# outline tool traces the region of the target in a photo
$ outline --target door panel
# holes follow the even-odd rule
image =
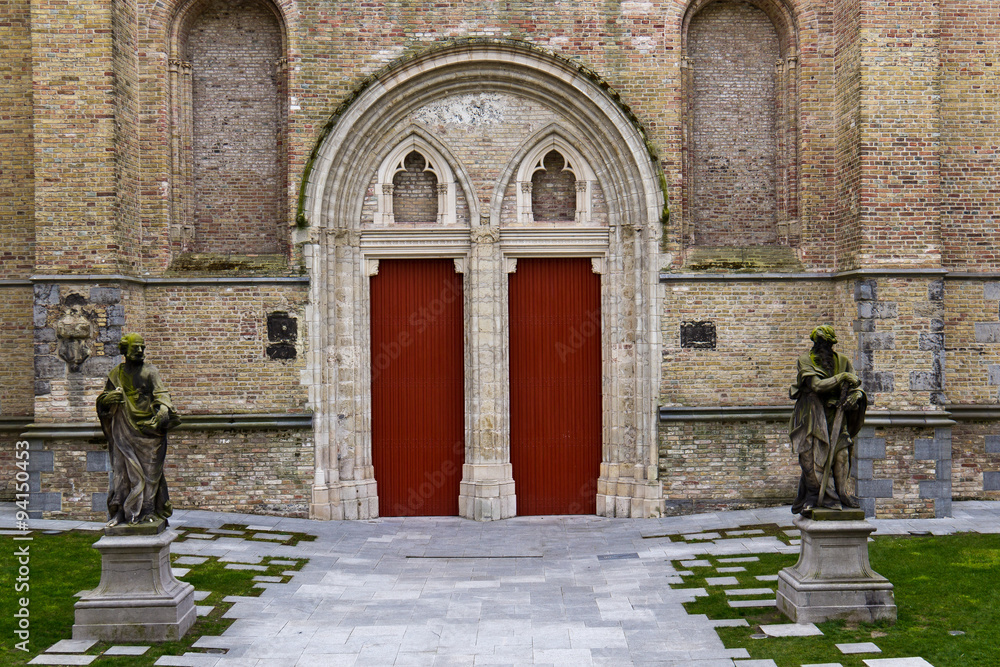
[[[602,425],[600,276],[593,273],[590,259],[518,259],[516,272],[509,277],[510,348],[511,460],[516,488],[518,515],[596,513],[596,485],[600,470]]]
[[[378,490],[380,516],[458,515],[459,486],[464,458],[464,333],[462,276],[456,273],[453,260],[380,260],[378,275],[371,277],[372,458]]]

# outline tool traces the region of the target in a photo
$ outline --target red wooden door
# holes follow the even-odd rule
[[[596,494],[601,458],[602,414],[600,298],[600,276],[593,273],[590,259],[519,259],[509,282],[510,344],[511,461],[516,488],[518,515],[557,514],[592,514],[596,512]]]
[[[378,491],[380,516],[458,515],[459,486],[464,458],[464,342],[462,276],[456,273],[452,259],[438,260],[381,260],[378,273],[371,278],[372,459]]]

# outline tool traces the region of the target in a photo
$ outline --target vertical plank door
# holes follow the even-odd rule
[[[596,512],[596,494],[601,458],[602,418],[600,276],[593,273],[590,258],[518,259],[516,270],[509,278],[511,447],[511,458],[519,515],[558,514],[592,514]]]
[[[459,487],[464,459],[464,344],[462,275],[456,273],[453,260],[422,259],[418,260],[381,260],[378,273],[371,278],[372,459],[377,483],[380,516],[458,515]]]

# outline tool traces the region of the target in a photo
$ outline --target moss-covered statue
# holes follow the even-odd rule
[[[832,326],[820,326],[813,330],[810,337],[814,344],[812,350],[798,358],[796,383],[790,388],[790,398],[796,400],[790,424],[790,435],[793,451],[798,454],[801,472],[797,496],[792,506],[792,513],[807,514],[815,507],[838,509],[859,507],[858,499],[850,494],[847,487],[853,439],[863,426],[868,398],[859,387],[860,381],[847,357],[832,350],[837,339]]]
[[[110,520],[107,525],[154,523],[171,515],[172,509],[163,472],[167,443],[167,431],[180,423],[158,371],[152,364],[144,363],[145,341],[137,334],[126,334],[120,339],[119,348],[126,360],[110,371],[105,388],[97,400],[97,412],[109,446],[111,474],[107,503]]]

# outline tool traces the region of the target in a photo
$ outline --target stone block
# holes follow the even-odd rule
[[[856,479],[861,480],[869,480],[873,479],[873,461],[870,459],[856,461],[855,468]]]
[[[852,328],[855,333],[870,332],[874,332],[876,329],[876,322],[872,319],[858,319],[853,322]]]
[[[35,343],[55,342],[57,338],[54,328],[50,327],[43,327],[39,328],[35,328],[33,338]]]
[[[121,305],[114,305],[108,307],[106,310],[107,323],[109,327],[120,327],[126,325],[125,316],[125,308]]]
[[[862,319],[892,319],[898,317],[898,305],[894,302],[860,301],[857,305],[858,317]]]
[[[943,388],[940,374],[928,371],[911,371],[909,379],[910,389],[913,391],[937,391]]]
[[[36,494],[40,493],[41,489],[40,480],[40,472],[28,472],[28,486],[30,494]]]
[[[935,514],[935,518],[946,518],[952,516],[952,501],[951,497],[945,497],[943,498],[937,498],[934,500]]]
[[[89,472],[105,472],[110,471],[110,463],[109,452],[106,450],[99,450],[95,451],[87,451],[87,457],[86,470]]]
[[[52,451],[31,451],[27,463],[27,471],[32,472],[51,472],[54,468],[54,455]]]
[[[987,344],[1000,342],[1000,323],[974,323],[975,342]]]
[[[34,327],[39,328],[45,327],[48,315],[48,309],[43,305],[34,305],[33,310],[33,315]]]
[[[939,302],[944,300],[945,287],[943,278],[931,282],[928,286],[928,300],[934,302]]]
[[[107,502],[108,492],[93,492],[91,495],[91,510],[95,512],[107,512]]]
[[[44,380],[35,380],[34,385],[34,396],[43,396],[51,394],[51,382]]]
[[[1000,491],[1000,472],[996,471],[983,471],[983,491]]]
[[[105,327],[100,327],[98,333],[98,341],[104,343],[115,343],[117,345],[122,336],[122,331],[120,326],[109,326]]]
[[[988,436],[985,436],[985,451],[989,454],[1000,454],[1000,436],[992,435]]]
[[[46,379],[51,379],[64,376],[66,371],[66,365],[63,361],[54,356],[35,357],[35,363],[36,377]]]
[[[861,374],[863,389],[869,393],[880,393],[878,392],[890,393],[894,391],[894,372],[890,371],[878,371],[874,372],[864,371]]]
[[[60,303],[59,294],[59,289],[58,285],[52,284],[34,284],[34,299],[35,303],[49,305],[56,305]]]
[[[855,283],[854,294],[855,301],[869,301],[877,299],[877,281],[873,279],[869,279],[867,280],[860,280]]]
[[[951,498],[951,481],[931,480],[927,479],[919,482],[921,498]]]
[[[939,443],[931,439],[916,439],[914,442],[914,455],[916,460],[939,460]]]
[[[891,350],[895,349],[895,332],[872,332],[870,333],[859,333],[858,337],[859,341],[859,347],[863,350]]]
[[[194,586],[179,581],[172,575],[169,557],[169,545],[178,536],[174,530],[168,530],[157,535],[139,535],[103,536],[94,546],[102,555],[102,572],[100,584],[94,590],[84,592],[76,606],[73,639],[93,639],[112,642],[129,641],[133,642],[170,641],[180,639],[195,622],[196,612],[193,602]]]
[[[1000,300],[1000,282],[988,282],[984,284],[984,300],[994,300],[992,301]]]
[[[930,328],[932,332],[940,332],[944,331],[944,323],[943,319],[933,318],[930,322]]]
[[[875,517],[875,498],[859,498],[859,502],[866,518],[871,518]]]
[[[950,458],[944,459],[944,458],[937,461],[936,466],[936,473],[938,481],[948,481],[950,485],[952,470],[952,461]],[[950,489],[949,494],[950,496]]]
[[[1000,365],[996,364],[990,364],[987,368],[987,374],[988,384],[992,386],[1000,385]]]
[[[61,511],[62,507],[62,494],[58,492],[38,492],[30,494],[29,505],[29,511],[42,512]]]
[[[111,305],[120,303],[123,291],[119,288],[103,287],[91,287],[89,298],[91,303],[103,305]]]
[[[945,349],[945,342],[944,333],[920,333],[918,339],[918,348],[923,351],[928,351],[932,350],[936,351]]]
[[[857,491],[859,496],[869,498],[893,498],[893,480],[889,479],[857,480]]]
[[[863,459],[884,459],[886,455],[886,442],[884,438],[864,437],[858,437],[855,445],[856,455],[859,461]],[[865,433],[863,428],[862,433]]]

